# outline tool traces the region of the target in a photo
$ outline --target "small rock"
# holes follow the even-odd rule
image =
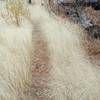
[[[90,19],[85,15],[82,15],[79,17],[80,23],[83,27],[87,29],[88,28],[94,26],[94,25]]]

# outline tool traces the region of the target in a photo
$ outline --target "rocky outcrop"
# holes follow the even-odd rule
[[[54,0],[51,0],[48,1],[55,3],[54,4],[55,5],[56,3],[56,7],[52,9],[54,9],[57,8],[55,12],[58,14],[63,15],[63,16],[68,18],[77,23],[80,23],[82,27],[83,27],[89,32],[87,33],[91,33],[91,36],[94,36],[96,38],[100,38],[100,0],[57,0],[54,2],[52,1]],[[49,3],[53,5],[50,5],[53,6],[54,5],[52,3]]]

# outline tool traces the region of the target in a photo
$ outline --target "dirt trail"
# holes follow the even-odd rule
[[[33,71],[33,84],[34,90],[33,88],[34,92],[32,92],[36,94],[34,94],[37,98],[38,96],[38,100],[44,100],[44,97],[48,97],[45,95],[47,94],[45,90],[46,90],[47,86],[46,87],[47,82],[47,78],[46,78],[48,74],[48,67],[49,63],[48,50],[47,41],[45,37],[43,35],[41,31],[42,31],[40,26],[39,23],[34,23],[33,28],[33,38],[34,52],[33,65],[32,63]],[[48,99],[46,98],[45,98],[46,100]]]

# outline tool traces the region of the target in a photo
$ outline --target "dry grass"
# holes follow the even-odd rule
[[[25,17],[29,17],[29,12],[27,6],[26,4],[25,6],[25,1],[23,0],[6,0],[6,4],[7,12],[9,13],[7,13],[9,17],[9,18],[11,21],[13,23],[19,26],[22,18],[24,16]]]

